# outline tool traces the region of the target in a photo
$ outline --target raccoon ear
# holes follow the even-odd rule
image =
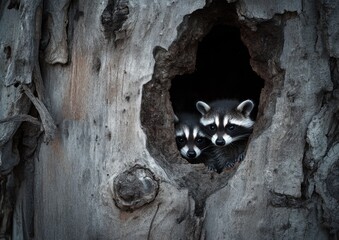
[[[248,117],[253,109],[254,105],[254,103],[250,100],[246,100],[242,102],[237,106],[237,111],[241,112],[244,116]]]
[[[204,102],[203,101],[199,101],[196,103],[196,107],[199,112],[203,115],[204,115],[210,110],[210,106]]]
[[[174,115],[174,123],[178,123],[179,121],[179,119],[175,113]]]

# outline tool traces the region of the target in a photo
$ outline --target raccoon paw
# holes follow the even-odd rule
[[[204,165],[206,166],[209,171],[217,172],[215,171],[217,171],[217,167],[214,160],[212,159],[208,159],[204,161]]]
[[[236,162],[240,162],[243,161],[244,157],[245,159],[245,152],[243,152],[239,154],[236,159]]]
[[[214,165],[211,169],[215,172],[219,174],[223,171],[224,167],[222,167]]]
[[[207,167],[209,171],[217,172],[217,170],[215,166],[213,165],[208,165]]]
[[[223,171],[223,168],[215,165],[213,164],[209,164],[211,165],[207,165],[208,170],[212,172],[215,172],[219,174]]]
[[[230,162],[226,162],[224,166],[225,168],[229,169],[234,167],[235,163],[234,161]]]
[[[221,162],[219,162],[219,166],[222,168],[230,169],[234,167],[237,162],[235,158],[227,158],[225,159]]]

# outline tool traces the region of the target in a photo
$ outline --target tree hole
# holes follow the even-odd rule
[[[143,129],[147,137],[147,148],[151,155],[166,172],[169,177],[181,187],[186,187],[196,202],[196,215],[202,215],[205,199],[212,193],[225,186],[236,171],[226,171],[219,174],[212,172],[203,164],[191,164],[181,156],[176,145],[174,123],[174,114],[183,111],[197,111],[195,105],[197,101],[210,101],[219,99],[232,98],[241,100],[251,99],[255,105],[251,117],[258,123],[258,117],[260,113],[259,128],[264,128],[269,120],[264,116],[262,108],[271,100],[274,85],[278,84],[279,78],[273,74],[280,69],[271,70],[267,63],[270,63],[275,67],[282,48],[282,32],[278,24],[271,22],[264,22],[257,24],[254,30],[238,19],[236,8],[236,3],[228,3],[224,1],[215,1],[185,17],[179,27],[177,37],[167,50],[160,46],[156,47],[153,52],[155,63],[152,79],[143,86],[140,118]]]
[[[241,40],[240,32],[239,28],[225,25],[215,25],[210,31],[202,40],[198,46],[195,71],[191,74],[178,75],[174,77],[170,90],[170,97],[173,109],[175,113],[185,111],[196,111],[195,107],[195,103],[200,100],[208,102],[224,98],[241,100],[251,99],[255,104],[255,108],[252,112],[252,118],[256,118],[257,109],[259,102],[260,92],[264,85],[264,80],[259,77],[252,69],[250,65],[250,57],[247,49]]]
[[[190,136],[186,136],[188,132],[182,131],[185,127],[179,125],[176,130],[179,134],[176,139],[178,149],[182,157],[186,159],[190,164],[203,163],[210,170],[220,173],[226,168],[233,168],[244,158],[247,141],[241,139],[225,145],[221,147],[215,145],[225,144],[227,137],[221,135],[227,133],[227,127],[215,131],[212,138],[219,135],[218,139],[214,143],[209,141],[205,136],[206,131],[202,130],[204,127],[198,125],[198,116],[194,117],[190,116],[183,116],[182,113],[194,113],[200,115],[195,105],[199,101],[203,101],[209,103],[216,100],[227,99],[235,99],[241,102],[249,99],[253,102],[255,107],[251,112],[251,119],[255,121],[260,94],[265,82],[253,71],[250,65],[250,57],[247,49],[241,40],[240,29],[236,27],[218,24],[214,26],[202,40],[198,45],[195,69],[194,73],[188,74],[178,75],[171,81],[170,96],[172,106],[175,116],[184,117],[183,123],[187,126],[191,125]],[[194,134],[193,125],[195,129],[202,129],[201,133]],[[244,134],[239,131],[238,135],[234,135],[233,139]],[[220,113],[220,119],[225,118]]]

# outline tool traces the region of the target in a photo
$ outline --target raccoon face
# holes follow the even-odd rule
[[[214,145],[220,146],[224,146],[248,136],[251,134],[254,122],[250,118],[250,114],[254,106],[253,102],[251,100],[247,100],[240,103],[234,100],[220,100],[222,101],[217,101],[209,105],[206,103],[201,101],[197,102],[196,106],[198,110],[202,115],[200,122],[205,128],[205,131],[211,140]]]
[[[189,160],[197,158],[201,155],[202,151],[210,145],[210,141],[201,130],[200,126],[199,125],[195,125],[183,122],[180,122],[178,118],[176,118],[175,130],[177,147],[180,152],[181,156]]]

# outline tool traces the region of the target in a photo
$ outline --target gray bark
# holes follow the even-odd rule
[[[0,184],[0,239],[286,239],[337,239],[339,235],[339,132],[338,127],[339,91],[339,4],[335,1],[203,1],[159,1],[111,0],[99,2],[91,1],[22,1],[8,0],[0,2]],[[173,134],[172,109],[169,92],[173,76],[194,72],[198,44],[213,26],[220,23],[239,27],[242,40],[248,49],[253,70],[265,80],[265,87],[261,92],[259,110],[253,133],[248,144],[245,160],[233,170],[219,174],[209,172],[202,164],[190,164],[180,157],[175,145]]]

